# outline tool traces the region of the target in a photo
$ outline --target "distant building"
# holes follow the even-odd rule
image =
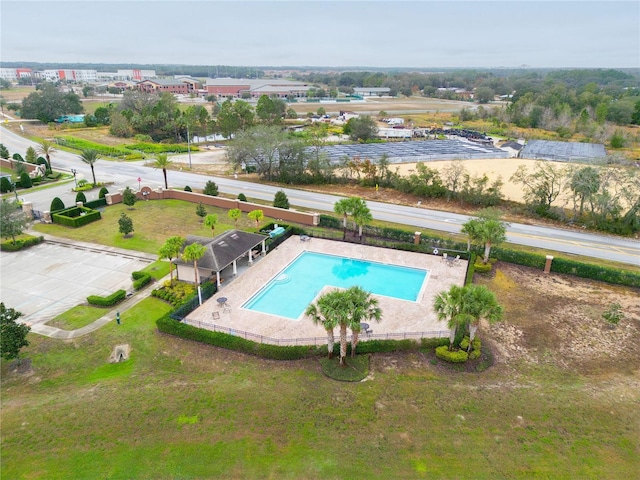
[[[298,97],[306,97],[307,93],[310,88],[306,83],[296,82],[280,79],[246,79],[221,78],[217,79],[208,79],[205,86],[207,93],[223,97],[230,96],[240,98],[247,92],[252,98],[258,98],[263,95],[273,96],[279,98],[284,98],[289,96]]]
[[[365,87],[363,88],[354,88],[354,95],[363,96],[386,96],[390,95],[390,87]]]
[[[119,69],[116,74],[118,80],[142,81],[148,79],[157,78],[155,70],[128,69]]]
[[[64,69],[49,69],[47,70],[43,70],[40,74],[43,79],[47,81],[54,82],[62,81],[83,83],[84,82],[97,82],[97,70],[86,70]]]

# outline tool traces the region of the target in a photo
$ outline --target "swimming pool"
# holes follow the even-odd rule
[[[299,319],[307,307],[325,286],[332,286],[346,288],[357,285],[374,294],[415,302],[419,297],[428,274],[428,270],[380,263],[312,252],[303,252],[284,269],[273,277],[269,283],[241,306],[243,308],[292,319]]]

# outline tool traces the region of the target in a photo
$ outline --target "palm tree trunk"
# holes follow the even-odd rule
[[[347,324],[341,324],[340,327],[340,365],[345,367],[346,363],[347,340]]]
[[[334,345],[334,335],[333,328],[331,329],[327,329],[327,338],[328,358],[332,358]]]
[[[94,167],[92,163],[90,166],[91,167],[93,182],[94,187],[96,184],[96,180],[95,176]]]
[[[470,324],[469,327],[470,339],[468,349],[468,351],[470,351],[472,347],[472,343],[475,337],[478,326],[476,325]]]
[[[455,341],[456,332],[456,328],[454,328],[450,330],[449,339],[450,343],[449,348],[450,352],[452,350],[454,341]]]
[[[491,241],[490,243],[489,241],[485,243],[485,247],[483,263],[485,264],[488,263],[489,259],[490,252],[491,248]]]
[[[354,358],[356,353],[356,349],[359,337],[359,332],[357,331],[353,331],[352,329],[351,351],[351,357]]]
[[[165,184],[165,189],[168,190],[167,173],[166,168],[163,168],[163,173]]]

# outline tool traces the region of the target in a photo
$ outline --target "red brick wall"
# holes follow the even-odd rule
[[[244,213],[259,209],[263,211],[264,215],[285,222],[289,221],[304,225],[317,225],[320,216],[304,212],[282,209],[270,206],[244,202],[234,199],[206,195],[198,193],[178,190],[164,190],[160,192],[153,190],[149,187],[145,186],[136,195],[139,200],[177,199],[193,203],[200,203],[225,209],[239,208]],[[122,203],[122,194],[118,193],[108,195],[107,200],[108,205]]]

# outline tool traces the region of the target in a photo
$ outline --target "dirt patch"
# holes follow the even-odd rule
[[[636,347],[634,339],[640,334],[640,305],[637,300],[640,295],[640,289],[631,289],[559,274],[547,274],[531,268],[497,262],[493,276],[476,276],[476,283],[485,284],[497,294],[500,303],[505,307],[504,321],[491,326],[485,324],[481,327],[487,336],[495,341],[496,358],[499,363],[507,363],[516,360],[539,364],[548,363],[585,375],[615,371],[628,374],[637,370],[640,365],[640,350]],[[620,303],[626,317],[613,329],[602,317],[602,313],[613,303]]]

